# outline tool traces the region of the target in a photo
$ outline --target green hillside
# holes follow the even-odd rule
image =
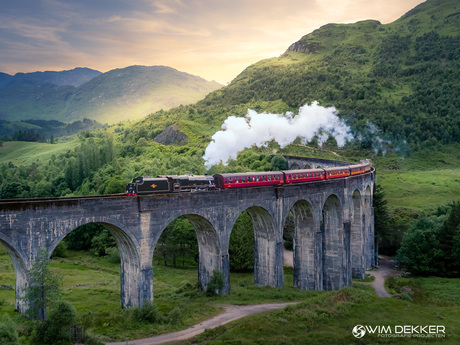
[[[202,99],[205,95],[222,86],[216,82],[210,82],[198,77],[163,66],[131,66],[125,68],[113,70],[99,75],[87,82],[77,87],[67,85],[61,86],[50,83],[39,83],[27,80],[4,88],[0,88],[0,119],[11,121],[34,119],[49,120],[57,120],[67,122],[89,118],[102,123],[115,123],[128,120],[137,120],[152,112],[162,109],[169,109],[184,104],[190,104]]]
[[[296,111],[299,106],[317,100],[323,105],[334,105],[356,132],[363,130],[369,120],[394,141],[399,142],[406,140],[412,149],[456,142],[460,136],[460,95],[458,91],[460,87],[460,0],[426,1],[393,23],[383,26],[378,21],[365,21],[352,24],[328,24],[302,38],[290,47],[281,57],[261,61],[249,67],[228,86],[209,95],[204,102],[216,106],[230,106],[246,104],[254,107],[260,105],[261,110],[272,111],[272,106],[263,102],[275,102],[277,108]]]
[[[271,160],[271,156],[285,154],[355,161],[370,157],[379,172],[379,181],[387,188],[391,205],[421,209],[450,201],[458,196],[457,180],[438,184],[431,177],[441,170],[444,179],[449,180],[459,172],[460,160],[458,143],[460,136],[460,78],[459,0],[440,1],[430,0],[418,6],[393,23],[384,25],[372,20],[349,24],[329,24],[305,36],[295,43],[280,57],[261,61],[249,67],[227,86],[212,92],[203,100],[191,105],[182,105],[167,111],[160,110],[137,122],[116,124],[105,130],[89,132],[81,135],[77,149],[57,155],[50,165],[39,166],[27,179],[22,178],[25,167],[3,168],[0,193],[4,197],[41,196],[34,188],[41,180],[46,187],[46,196],[122,192],[126,182],[139,175],[179,174],[186,173],[200,174],[227,171],[269,170],[277,167]],[[339,149],[333,139],[320,148],[314,139],[308,144],[298,140],[283,149],[276,143],[270,142],[267,147],[246,150],[227,166],[217,165],[208,170],[204,166],[203,154],[213,135],[230,115],[243,117],[249,108],[258,112],[297,113],[299,106],[317,100],[324,106],[335,106],[344,120],[350,125],[357,140]],[[104,74],[81,86],[90,91],[73,94],[74,101],[97,105],[102,85],[113,85],[104,89],[104,99],[117,99],[121,94],[116,81],[125,85],[136,74],[136,85],[146,86],[136,89],[133,85],[132,94],[147,95],[152,88],[162,84],[160,76],[156,85],[138,66]],[[152,141],[166,129],[186,138],[183,145],[162,145],[169,139]],[[402,189],[408,186],[407,179],[413,177],[413,187],[400,194]],[[132,99],[127,96],[126,103],[135,107]],[[19,183],[15,190],[10,187],[12,183]],[[171,71],[164,69],[163,79]],[[423,198],[429,190],[432,198]]]
[[[53,155],[65,154],[68,151],[72,150],[81,143],[77,140],[73,140],[68,142],[51,145],[47,143],[25,142],[4,142],[0,148],[0,164],[8,164],[10,163],[17,166],[28,166],[34,163],[45,163],[49,161]]]

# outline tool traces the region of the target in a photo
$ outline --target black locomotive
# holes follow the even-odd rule
[[[161,175],[157,177],[138,177],[134,179],[132,183],[128,183],[127,186],[126,194],[135,196],[139,194],[166,193],[179,192],[193,192],[211,190],[216,188],[214,177],[210,176],[180,175]]]

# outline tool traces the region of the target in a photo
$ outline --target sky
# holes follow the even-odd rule
[[[263,59],[280,56],[292,43],[321,26],[330,23],[352,23],[360,20],[371,19],[379,20],[383,24],[392,22],[423,1],[417,0],[212,0],[0,0],[0,72],[14,74],[18,72],[57,71],[86,67],[104,72],[133,65],[164,65],[226,85],[247,67]]]

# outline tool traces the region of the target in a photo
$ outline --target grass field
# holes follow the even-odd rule
[[[11,162],[15,165],[29,165],[36,161],[47,162],[53,154],[57,156],[62,153],[66,153],[68,150],[72,150],[81,143],[79,140],[73,140],[67,142],[54,144],[30,142],[4,142],[0,149],[0,164],[7,164]]]
[[[394,170],[380,171],[377,175],[377,182],[381,184],[385,191],[385,195],[390,207],[401,207],[422,210],[435,210],[438,206],[443,205],[455,200],[460,200],[460,168],[456,169],[419,171],[402,171]]]
[[[110,263],[106,258],[97,258],[88,253],[69,251],[69,257],[52,260],[52,268],[63,276],[64,299],[72,303],[78,311],[79,322],[103,341],[133,339],[183,329],[210,317],[220,311],[223,304],[251,304],[286,301],[300,301],[298,305],[281,310],[248,317],[206,332],[192,340],[180,343],[185,344],[384,344],[439,344],[457,344],[460,340],[460,316],[458,312],[460,291],[459,279],[433,278],[402,278],[401,284],[411,286],[416,293],[413,303],[393,298],[378,298],[369,286],[358,284],[333,292],[298,291],[292,288],[292,269],[286,269],[285,276],[286,287],[282,289],[253,286],[253,274],[231,274],[231,293],[227,296],[207,297],[196,289],[197,267],[175,268],[154,265],[154,284],[155,304],[163,316],[163,322],[156,324],[137,323],[131,320],[129,311],[120,307],[119,264]],[[434,339],[406,338],[381,338],[369,333],[364,339],[357,340],[350,331],[358,324],[373,326],[416,325],[445,325],[447,337]],[[0,252],[0,285],[14,285],[14,274],[11,260],[2,248]],[[0,287],[0,300],[4,304],[1,310],[15,317],[14,308],[14,291]],[[180,317],[172,322],[174,313]]]

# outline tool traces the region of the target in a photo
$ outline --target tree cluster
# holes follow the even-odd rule
[[[449,207],[439,208],[436,213],[429,215],[423,215],[419,217],[404,235],[402,241],[401,246],[397,252],[397,257],[399,261],[413,273],[421,275],[434,275],[450,277],[460,277],[460,202],[453,202]]]
[[[15,122],[11,122],[0,120],[0,138],[5,141],[16,141],[39,142],[47,142],[54,143],[54,138],[76,134],[82,131],[94,130],[95,129],[107,127],[107,125],[103,125],[94,120],[89,119],[85,119],[72,122],[67,124],[56,120],[26,120]]]

